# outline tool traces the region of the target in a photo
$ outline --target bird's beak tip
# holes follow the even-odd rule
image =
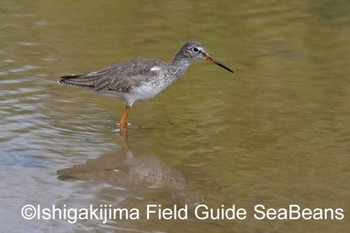
[[[221,63],[212,57],[207,53],[205,53],[205,55],[204,59],[209,61],[223,68],[232,73],[234,73],[234,71]]]

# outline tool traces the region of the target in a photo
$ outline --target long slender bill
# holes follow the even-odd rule
[[[234,73],[234,71],[229,68],[218,61],[212,57],[208,54],[205,54],[206,58],[206,60],[207,60],[215,64],[216,64],[221,67],[232,73]]]

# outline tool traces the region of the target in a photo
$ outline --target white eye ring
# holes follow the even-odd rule
[[[195,46],[192,50],[193,52],[197,53],[201,50],[199,49],[196,47]]]

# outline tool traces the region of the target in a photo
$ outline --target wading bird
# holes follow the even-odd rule
[[[182,76],[191,63],[196,60],[207,60],[216,64],[233,73],[233,71],[209,55],[205,47],[201,43],[194,41],[188,42],[177,52],[172,60],[168,62],[157,60],[146,59],[127,61],[111,66],[99,71],[95,71],[77,75],[62,76],[58,82],[63,85],[69,85],[82,87],[93,91],[104,96],[109,96],[122,99],[126,102],[126,109],[120,121],[120,134],[124,133],[127,127],[129,111],[135,101],[140,100],[144,100],[152,98]]]

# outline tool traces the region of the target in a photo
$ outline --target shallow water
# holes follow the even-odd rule
[[[37,1],[3,1],[0,8],[0,177],[0,225],[3,232],[246,232],[348,232],[350,228],[349,218],[350,138],[350,82],[349,53],[350,19],[348,1],[310,1],[306,2],[274,1],[224,2],[210,1],[191,3],[185,1],[144,3],[139,1],[120,2],[96,1]],[[118,100],[97,96],[85,90],[57,85],[58,76],[97,70],[122,61],[138,58],[153,58],[169,60],[182,44],[192,39],[203,42],[214,57],[234,70],[232,74],[210,63],[198,62],[192,65],[183,78],[151,100],[135,103],[130,115],[131,125],[127,142],[114,131],[124,109],[124,103]],[[86,208],[90,206],[111,205],[117,208],[139,208],[142,215],[139,220],[111,220],[104,224],[99,220],[80,220],[73,224],[65,220],[24,220],[20,209],[27,204],[49,208],[55,205],[61,208]],[[345,218],[341,220],[256,220],[253,216],[253,207],[263,203],[266,207],[279,208],[298,203],[302,208],[343,208]],[[244,220],[199,220],[193,217],[193,209],[199,202],[215,208],[236,206],[248,210],[248,218]],[[158,220],[154,217],[148,220],[144,216],[147,204],[158,204],[164,207],[189,206],[189,220]]]

